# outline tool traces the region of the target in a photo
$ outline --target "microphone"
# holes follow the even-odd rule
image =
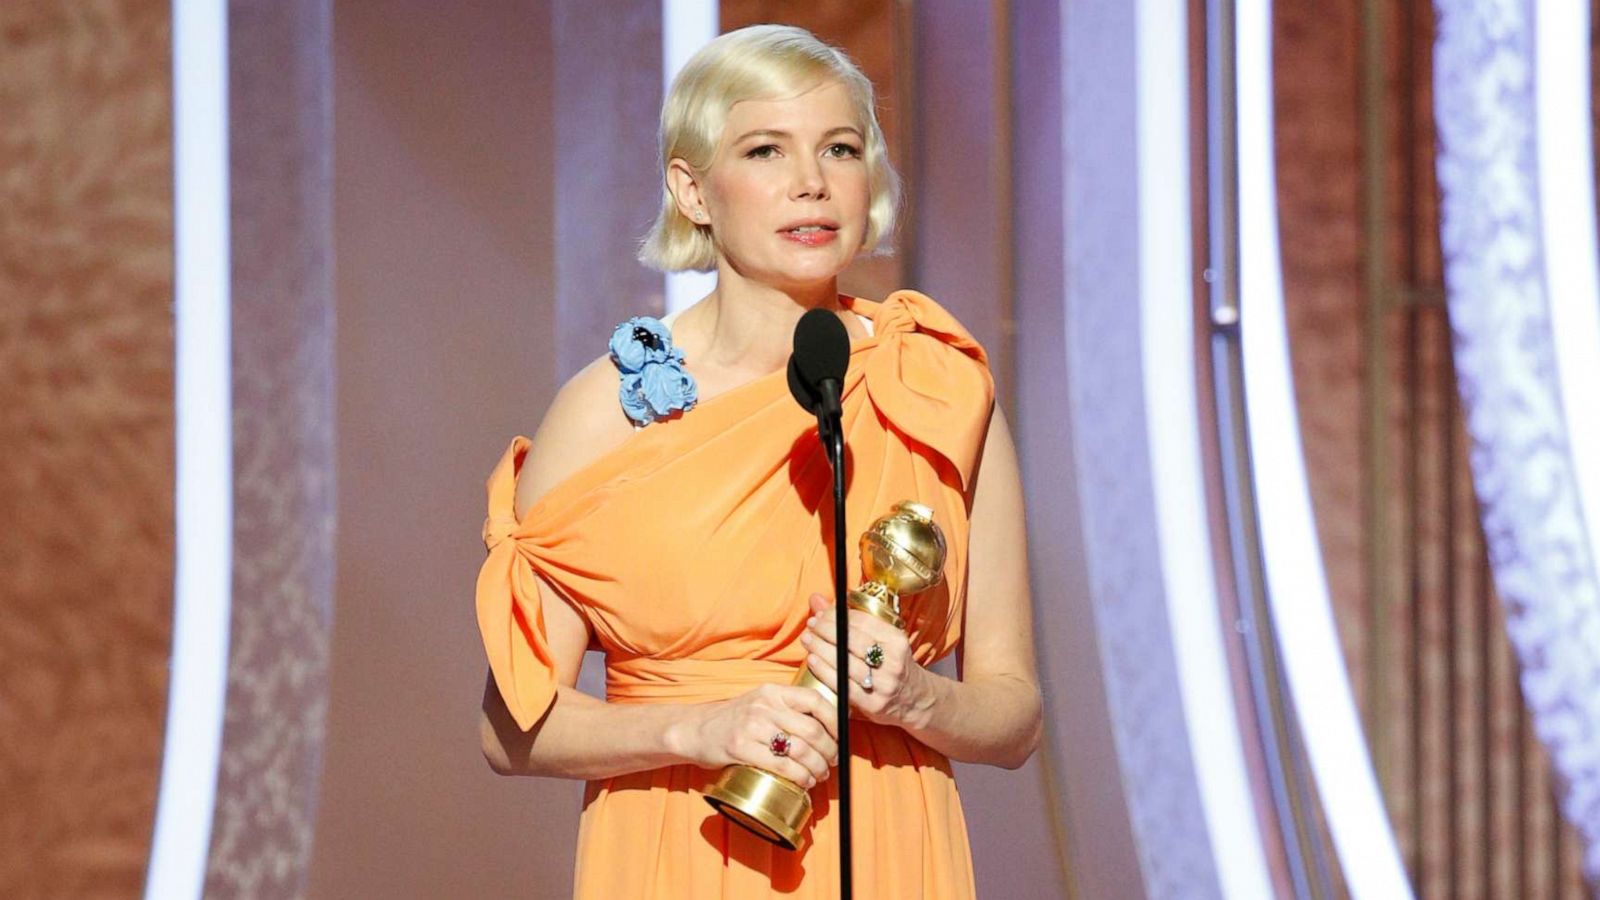
[[[801,406],[816,415],[819,421],[819,432],[825,447],[832,453],[833,446],[832,435],[841,415],[840,396],[850,354],[848,332],[836,315],[825,309],[812,309],[803,315],[796,326],[793,339],[793,350],[788,367],[788,382],[792,395]]]
[[[849,336],[839,317],[829,310],[811,309],[802,316],[796,326],[787,374],[790,390],[797,402],[817,417],[819,435],[832,469],[833,525],[833,567],[835,598],[835,633],[848,634],[845,543],[845,459],[840,397],[850,355]],[[839,682],[835,694],[838,721],[839,773],[839,863],[841,899],[849,900],[853,897],[851,821],[852,817],[850,731],[848,697],[851,684],[847,678]],[[849,672],[847,642],[837,643],[836,671]]]

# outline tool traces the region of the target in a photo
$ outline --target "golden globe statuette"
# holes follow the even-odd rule
[[[900,612],[900,598],[931,588],[941,580],[947,551],[946,541],[927,506],[909,500],[898,502],[890,513],[878,519],[859,540],[864,582],[848,594],[848,606],[875,616],[899,629],[905,627]],[[761,837],[787,849],[797,849],[813,807],[807,790],[784,778],[747,764],[727,767],[705,798],[724,815]],[[831,704],[837,703],[836,695],[803,665],[793,684],[815,688]]]

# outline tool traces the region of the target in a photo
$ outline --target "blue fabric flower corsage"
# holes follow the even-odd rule
[[[693,377],[683,369],[683,351],[672,346],[670,332],[661,321],[653,317],[632,317],[616,327],[609,344],[610,356],[622,374],[618,397],[625,412],[637,425],[645,425],[679,411],[692,408],[697,400],[697,386]]]

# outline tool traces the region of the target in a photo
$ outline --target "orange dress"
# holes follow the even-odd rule
[[[477,583],[475,607],[492,674],[510,712],[525,730],[540,718],[556,694],[535,579],[540,576],[583,617],[605,653],[608,703],[695,703],[732,698],[763,682],[789,683],[803,662],[809,594],[832,596],[830,472],[812,418],[793,401],[781,370],[710,398],[681,416],[653,423],[554,487],[518,521],[513,511],[517,477],[530,442],[516,437],[488,481],[487,557]],[[953,650],[960,639],[967,577],[968,487],[987,429],[994,388],[983,349],[951,315],[924,295],[901,290],[880,303],[844,297],[845,306],[873,318],[873,336],[852,342],[842,404],[849,459],[846,510],[850,586],[861,580],[854,540],[900,499],[931,505],[949,547],[944,582],[903,604],[916,661],[927,666]],[[838,896],[837,777],[814,787],[809,843],[795,852],[772,845],[723,818],[702,798],[719,771],[682,764],[587,783],[574,872],[578,898],[821,898]],[[853,856],[856,893],[866,898],[971,898],[975,889],[964,819],[949,760],[901,729],[852,719]]]

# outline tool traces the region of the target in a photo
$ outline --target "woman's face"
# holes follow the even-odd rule
[[[703,179],[701,197],[719,254],[740,276],[781,288],[809,286],[838,276],[861,248],[868,222],[870,195],[868,174],[863,155],[865,142],[845,85],[831,80],[790,99],[742,101],[731,106],[715,159]]]

